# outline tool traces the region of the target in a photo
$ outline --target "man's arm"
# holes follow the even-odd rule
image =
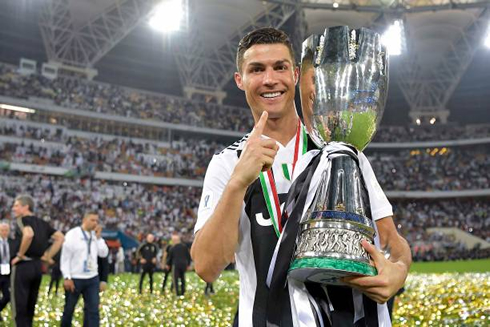
[[[98,257],[104,258],[108,256],[109,250],[107,245],[105,241],[101,236],[102,228],[101,226],[97,226],[97,227],[95,230],[96,237],[97,239],[97,251]]]
[[[343,279],[348,285],[361,291],[369,297],[379,303],[384,303],[399,291],[404,284],[412,261],[410,247],[405,239],[399,235],[394,224],[392,217],[387,217],[376,221],[382,250],[390,254],[389,259],[385,258],[384,254],[377,249],[371,244],[366,241],[362,241],[362,245],[371,256],[378,271],[378,275],[371,277],[350,277]]]
[[[53,243],[49,249],[45,251],[44,256],[43,254],[42,260],[43,260],[50,263],[52,262],[52,258],[56,255],[61,248],[62,245],[64,241],[64,236],[62,232],[58,231],[57,231],[50,237],[53,239]]]
[[[34,236],[34,232],[31,226],[25,226],[22,230],[22,237],[21,242],[18,253],[11,263],[13,265],[17,264],[18,262],[24,259],[25,255],[31,244]]]
[[[261,170],[267,170],[272,166],[278,147],[274,140],[261,138],[268,116],[264,111],[254,130],[250,135],[246,145],[213,213],[209,219],[197,233],[191,249],[191,253],[196,273],[207,282],[213,282],[227,265],[234,260],[234,254],[238,244],[239,230],[239,223],[244,197],[248,186],[256,180]]]
[[[62,273],[64,280],[64,287],[67,291],[71,292],[75,292],[75,286],[72,278],[71,263],[71,259],[74,254],[73,249],[72,251],[71,246],[70,239],[69,236],[67,241],[63,243],[61,254],[60,263],[60,269]],[[72,235],[71,233],[67,235]]]

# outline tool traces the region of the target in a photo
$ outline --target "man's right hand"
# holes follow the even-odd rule
[[[275,157],[279,148],[274,139],[263,139],[262,136],[268,117],[268,113],[264,111],[251,134],[250,134],[245,147],[238,161],[231,178],[230,181],[235,180],[241,187],[247,187],[255,181],[261,171],[265,171],[271,168]]]
[[[65,279],[64,282],[64,287],[66,291],[70,292],[74,292],[75,290],[75,285],[73,281],[74,280],[69,279]]]
[[[147,261],[145,259],[141,259],[140,262],[142,264],[146,264]]]

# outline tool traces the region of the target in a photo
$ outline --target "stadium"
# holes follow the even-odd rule
[[[28,193],[35,201],[35,215],[63,234],[80,225],[86,211],[96,212],[103,227],[102,235],[109,247],[109,287],[100,294],[100,325],[105,326],[232,326],[237,310],[240,288],[238,272],[230,265],[215,282],[213,293],[205,292],[206,283],[191,269],[187,273],[187,293],[178,297],[170,287],[162,291],[164,245],[177,232],[189,249],[192,245],[206,171],[211,158],[253,130],[254,120],[245,96],[234,81],[236,49],[242,36],[259,27],[273,27],[284,31],[290,36],[298,63],[304,39],[334,26],[367,27],[381,34],[389,52],[389,90],[383,116],[373,140],[364,151],[381,186],[393,208],[393,219],[398,232],[410,245],[413,262],[403,291],[396,295],[392,319],[393,326],[490,326],[490,1],[465,0],[117,0],[0,0],[0,219],[16,229],[12,207],[17,196]],[[46,264],[34,315],[34,326],[59,326],[65,302],[62,279],[58,292],[48,292],[51,268]],[[150,232],[159,246],[153,292],[138,293],[140,267],[135,253]],[[73,326],[83,326],[84,307],[80,302],[74,312]],[[13,324],[10,303],[0,313],[2,320]],[[122,268],[116,268],[118,249],[124,254]],[[301,102],[296,89],[296,108],[301,116]]]

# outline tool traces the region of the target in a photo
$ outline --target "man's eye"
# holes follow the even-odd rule
[[[286,70],[289,68],[285,65],[279,65],[281,66],[277,66],[276,69],[277,70],[283,70],[281,71]]]
[[[259,67],[255,67],[250,70],[252,73],[261,72],[262,70],[263,69]]]

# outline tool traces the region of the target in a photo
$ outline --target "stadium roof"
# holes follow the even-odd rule
[[[448,109],[451,113],[449,120],[464,123],[490,123],[490,49],[482,47],[483,36],[488,27],[490,14],[489,1],[409,0],[337,0],[338,5],[335,10],[331,0],[288,0],[284,1],[228,0],[189,0],[188,29],[166,37],[148,27],[147,19],[158,0],[0,0],[0,61],[17,64],[22,57],[44,62],[50,59],[81,66],[92,66],[98,70],[97,80],[175,95],[183,95],[183,86],[189,86],[209,91],[222,89],[228,93],[224,103],[246,106],[242,92],[238,90],[231,79],[234,68],[234,53],[239,38],[255,26],[277,26],[290,34],[298,50],[302,39],[313,33],[321,33],[325,27],[340,25],[355,27],[368,26],[382,32],[395,19],[403,19],[407,38],[407,51],[401,57],[392,57],[390,93],[384,120],[384,124],[403,124],[409,121],[408,114],[410,110],[428,113]]]

